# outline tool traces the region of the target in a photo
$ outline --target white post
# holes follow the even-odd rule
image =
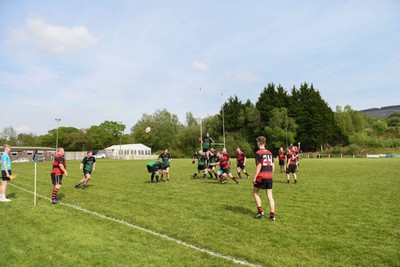
[[[37,162],[35,161],[34,176],[34,207],[36,207],[36,203],[37,199],[36,194],[36,185],[37,169]]]
[[[201,152],[203,150],[203,146],[202,131],[202,120],[200,117],[199,121],[200,119],[200,139],[201,139],[200,143],[201,147]]]

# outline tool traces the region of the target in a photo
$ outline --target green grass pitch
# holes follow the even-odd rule
[[[230,180],[224,186],[214,179],[190,179],[197,166],[192,164],[190,159],[174,159],[171,164],[171,183],[152,184],[146,169],[146,160],[119,161],[113,160],[98,160],[95,173],[86,190],[78,190],[73,187],[82,177],[78,161],[67,161],[68,177],[64,177],[59,196],[65,205],[52,205],[49,200],[52,188],[50,177],[51,163],[38,163],[37,193],[44,197],[38,197],[37,206],[33,208],[34,163],[14,163],[11,169],[19,176],[7,187],[7,196],[13,202],[0,204],[2,223],[0,235],[0,266],[238,266],[242,264],[266,266],[397,266],[400,262],[400,159],[302,159],[298,184],[286,184],[285,174],[276,172],[274,178],[274,197],[276,204],[276,222],[270,222],[265,219],[253,219],[256,209],[252,194],[252,179],[241,179],[239,186]],[[248,159],[247,170],[253,175],[255,167],[253,159]],[[264,210],[269,211],[266,195],[261,191]]]

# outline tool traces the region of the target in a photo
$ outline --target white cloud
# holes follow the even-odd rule
[[[56,26],[48,23],[42,18],[38,16],[32,16],[27,19],[26,24],[26,30],[16,29],[12,30],[8,38],[7,45],[13,44],[32,43],[36,46],[35,47],[43,51],[53,54],[64,54],[77,51],[82,50],[94,45],[99,42],[100,38],[90,33],[87,28],[81,26],[75,27]]]
[[[193,68],[201,71],[208,71],[210,68],[208,64],[200,62],[194,61],[192,65]]]
[[[257,81],[261,80],[261,78],[255,74],[252,73],[248,71],[242,70],[235,72],[235,79],[241,82],[248,83],[256,82]]]

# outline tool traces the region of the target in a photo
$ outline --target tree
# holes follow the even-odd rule
[[[167,147],[173,150],[177,145],[177,132],[183,127],[180,123],[178,119],[177,115],[169,113],[166,109],[161,110],[157,110],[153,115],[143,114],[142,118],[131,128],[131,134],[136,142],[142,143],[152,148],[152,150],[161,150]],[[151,131],[148,135],[144,131],[146,127],[151,127]]]
[[[272,110],[275,108],[288,107],[289,103],[289,97],[286,90],[280,85],[275,89],[275,84],[271,83],[263,90],[256,104],[256,109],[260,112],[261,120],[263,126],[268,124],[270,120]]]
[[[7,127],[5,127],[1,133],[1,138],[5,140],[8,144],[13,145],[17,144],[16,143],[17,133],[15,129],[11,126]]]
[[[32,133],[28,133],[30,134],[19,134],[17,138],[18,140],[17,142],[19,146],[41,146],[41,138]]]
[[[324,145],[333,145],[347,142],[345,137],[336,124],[333,112],[328,105],[322,98],[319,92],[315,90],[312,84],[309,87],[307,83],[303,83],[298,90],[293,86],[291,97],[291,102],[289,110],[289,115],[294,118],[298,127],[296,137],[297,141],[301,141],[303,150],[316,150],[320,148],[322,149]]]
[[[298,126],[296,124],[293,118],[288,117],[288,110],[285,108],[274,108],[271,113],[270,123],[265,127],[265,131],[268,144],[270,144],[270,149],[276,151],[281,147],[286,147],[290,144],[295,142],[294,138],[296,134],[296,130]]]

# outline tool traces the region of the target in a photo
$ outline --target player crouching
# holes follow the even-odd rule
[[[152,161],[147,164],[147,169],[150,174],[151,172],[151,182],[154,183],[154,176],[156,179],[156,184],[160,183],[159,182],[159,171],[163,169],[165,166],[165,164],[161,162],[157,161]]]

